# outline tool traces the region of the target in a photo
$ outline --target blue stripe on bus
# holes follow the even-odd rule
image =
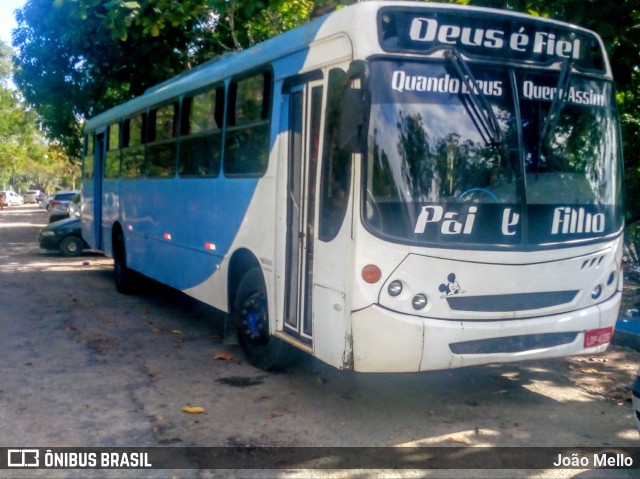
[[[196,286],[214,274],[219,264],[227,253],[240,228],[254,193],[258,179],[228,179],[221,177],[216,179],[200,180],[139,180],[121,183],[120,198],[130,267],[161,282],[182,290]],[[139,191],[145,191],[146,195],[140,196]],[[220,201],[211,201],[217,197]]]

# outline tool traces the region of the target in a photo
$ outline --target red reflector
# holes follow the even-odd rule
[[[172,237],[170,233],[165,233],[164,235],[164,239],[169,240],[173,239],[172,238]]]
[[[610,343],[612,338],[613,332],[613,328],[611,327],[599,329],[586,331],[584,338],[584,347],[589,348],[605,344]]]
[[[369,264],[364,266],[361,272],[362,277],[364,281],[370,284],[374,284],[380,280],[382,274],[380,268],[373,264]]]

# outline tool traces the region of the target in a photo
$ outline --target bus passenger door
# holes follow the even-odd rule
[[[347,80],[347,73],[342,68],[333,68],[328,71],[322,138],[318,175],[316,240],[314,251],[315,264],[313,282],[314,356],[340,369],[352,368],[352,349],[350,315],[348,294],[351,275],[353,196],[352,173],[353,155],[342,147],[340,139],[340,120]]]
[[[323,88],[320,82],[311,82],[292,86],[289,95],[289,139],[287,197],[287,219],[284,322],[284,331],[298,340],[311,346],[313,334],[312,307],[312,286],[313,282],[316,193],[316,188],[320,126]]]
[[[347,76],[343,69],[331,69],[325,82],[313,81],[297,85],[289,90],[289,162],[287,186],[287,222],[286,269],[284,305],[284,332],[313,348],[313,355],[337,368],[348,368],[351,364],[351,351],[349,315],[346,298],[346,280],[348,276],[351,233],[351,154],[340,149],[337,139],[339,112]]]

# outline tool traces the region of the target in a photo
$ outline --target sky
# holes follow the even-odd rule
[[[11,30],[16,27],[14,11],[19,8],[21,8],[27,0],[0,0],[0,39],[6,43],[11,44]]]

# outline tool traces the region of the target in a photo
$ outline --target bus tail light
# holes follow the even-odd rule
[[[584,337],[584,347],[587,348],[595,347],[601,345],[610,343],[612,338],[613,332],[613,327],[607,327],[609,328],[604,328],[586,331]]]
[[[361,272],[361,275],[364,281],[370,284],[374,284],[378,282],[381,278],[382,274],[380,268],[373,264],[369,264],[364,266]]]

